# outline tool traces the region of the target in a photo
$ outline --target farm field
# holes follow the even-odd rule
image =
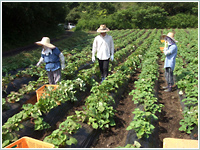
[[[94,38],[97,34],[82,34],[65,39],[54,43],[64,54],[66,61],[66,67],[62,72],[62,80],[55,91],[51,91],[51,88],[46,88],[46,93],[50,95],[36,100],[36,90],[49,82],[45,71],[44,66],[38,67],[34,65],[39,59],[41,49],[37,49],[30,53],[25,52],[23,55],[28,57],[18,62],[22,64],[16,65],[15,59],[20,60],[17,57],[10,60],[10,63],[4,63],[7,59],[3,60],[2,70],[5,75],[2,78],[2,91],[3,95],[2,108],[2,143],[3,147],[15,141],[21,137],[27,136],[51,143],[60,148],[66,147],[81,148],[89,147],[94,148],[114,148],[127,146],[131,147],[162,148],[162,140],[167,137],[189,139],[198,139],[198,33],[198,29],[128,29],[124,30],[113,30],[107,33],[112,36],[114,41],[115,49],[114,62],[110,61],[109,77],[100,85],[100,73],[97,62],[91,63],[91,51]],[[160,88],[165,85],[163,63],[165,58],[159,47],[165,46],[160,40],[160,35],[173,31],[177,40],[178,52],[174,74],[176,81],[172,92],[166,93]],[[28,68],[9,74],[10,71],[19,69],[18,66],[25,67],[29,66]]]

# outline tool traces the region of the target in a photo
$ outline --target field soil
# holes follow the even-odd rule
[[[161,113],[159,115],[158,126],[156,126],[159,132],[158,137],[158,144],[161,149],[163,146],[163,142],[162,144],[163,139],[168,137],[175,138],[190,139],[190,136],[187,134],[179,131],[179,121],[183,118],[182,114],[182,110],[178,93],[177,87],[174,85],[171,92],[165,92],[161,87],[166,85],[164,75],[163,65],[164,67],[163,61],[159,60],[159,77],[157,86],[156,91],[159,103],[163,104],[164,106]],[[140,74],[141,70],[138,69],[136,73],[132,76],[127,87],[126,87],[125,91],[121,97],[117,109],[116,107],[117,113],[116,111],[115,118],[116,126],[112,127],[101,132],[98,139],[97,138],[90,148],[116,148],[120,146],[124,148],[125,144],[128,132],[126,129],[129,125],[133,118],[133,114],[132,113],[136,107],[136,106],[132,100],[132,96],[128,94],[134,89],[134,82],[138,80],[138,75]],[[25,49],[25,47],[24,47],[13,50],[13,53],[2,53],[3,57],[4,57],[19,53]],[[51,40],[53,42],[71,36],[74,32],[66,31],[66,34],[61,37],[63,38]],[[30,48],[27,50],[32,50],[38,47],[33,44],[33,45],[26,46]],[[78,110],[82,108],[83,102],[77,107],[74,109]],[[45,137],[40,137],[43,138]]]
[[[164,106],[161,113],[159,115],[158,126],[155,128],[157,128],[159,133],[157,138],[159,139],[157,144],[159,145],[158,147],[162,148],[163,146],[163,139],[166,138],[173,138],[190,139],[190,136],[188,134],[179,131],[179,126],[180,128],[179,121],[183,118],[182,114],[182,110],[178,93],[177,88],[174,84],[174,87],[173,85],[172,92],[165,92],[161,87],[166,86],[163,67],[164,66],[164,62],[160,60],[159,61],[159,77],[157,87],[158,92],[157,90],[158,99],[159,103],[163,104]],[[134,90],[134,82],[137,81],[140,70],[137,70],[137,72],[131,79],[127,87],[126,91],[122,97],[117,108],[117,110],[115,119],[116,123],[116,126],[111,128],[104,131],[100,134],[99,139],[96,140],[92,146],[92,148],[116,148],[120,146],[122,147],[126,145],[125,144],[128,132],[126,129],[129,125],[133,118],[133,114],[132,113],[136,107],[133,103],[132,98],[133,97],[129,95],[129,93],[133,88]]]

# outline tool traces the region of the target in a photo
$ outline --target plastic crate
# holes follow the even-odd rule
[[[54,87],[53,91],[54,90],[60,85],[51,85],[45,84],[47,85],[43,85],[43,86],[36,90],[37,100],[38,102],[39,100],[43,94],[44,92],[45,94],[45,89],[44,91],[45,87],[50,87],[48,86]]]
[[[45,142],[35,139],[28,137],[23,137],[18,140],[12,143],[5,147],[6,148],[54,148],[54,145],[49,143]]]
[[[198,148],[198,140],[185,139],[171,138],[164,138],[163,141],[163,148]]]
[[[163,52],[164,48],[165,47],[160,47],[161,52]]]

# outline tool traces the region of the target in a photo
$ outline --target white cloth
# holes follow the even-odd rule
[[[52,49],[51,49],[47,47],[46,47],[42,50],[42,54],[46,55],[47,56],[50,54],[52,54]]]
[[[106,34],[104,37],[101,35],[96,36],[93,43],[92,54],[92,60],[95,56],[95,55],[97,51],[97,58],[101,60],[105,60],[109,59],[111,55],[114,55],[114,45],[113,41],[112,36]]]
[[[65,67],[65,61],[63,53],[61,52],[59,55],[60,60],[61,64],[61,69],[63,70]]]

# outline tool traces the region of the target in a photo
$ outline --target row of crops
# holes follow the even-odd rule
[[[11,104],[20,103],[21,107],[18,112],[8,117],[2,125],[2,139],[3,147],[15,141],[25,134],[29,129],[29,137],[38,131],[48,133],[42,140],[53,144],[57,147],[70,147],[76,145],[80,141],[73,136],[85,125],[89,126],[94,130],[103,130],[111,126],[115,126],[114,116],[119,98],[129,80],[134,74],[137,68],[141,68],[141,73],[138,80],[135,84],[135,89],[129,93],[133,96],[133,103],[142,105],[142,107],[135,108],[134,117],[127,130],[133,130],[136,132],[138,139],[144,137],[148,138],[152,134],[155,127],[152,122],[158,119],[157,115],[164,106],[158,103],[158,100],[155,94],[155,83],[158,78],[158,59],[165,59],[158,48],[161,46],[160,39],[161,33],[166,33],[170,30],[152,29],[147,30],[131,29],[126,30],[115,30],[108,32],[113,38],[115,46],[115,60],[109,64],[109,70],[110,74],[102,84],[99,84],[100,74],[98,63],[91,63],[91,48],[95,35],[82,36],[62,41],[56,44],[62,51],[66,59],[66,67],[62,72],[62,79],[57,89],[53,91],[52,88],[46,88],[46,94],[49,95],[41,98],[34,104],[22,102],[24,96],[34,92],[43,85],[48,84],[48,79],[44,66],[37,67],[30,62],[30,66],[24,70],[20,71],[13,75],[6,73],[2,78],[2,91],[4,94],[2,105],[3,112],[9,111]],[[198,40],[197,29],[189,29],[185,30],[179,29],[175,29],[175,39],[179,40],[178,47],[179,48],[175,73],[177,85],[180,90],[180,94],[186,96],[183,100],[184,110],[184,119],[180,121],[181,126],[180,130],[189,133],[193,130],[194,126],[198,124],[198,55]],[[34,80],[30,81],[15,91],[8,92],[8,84],[20,78],[34,77]],[[69,113],[77,103],[83,103],[82,110]],[[57,125],[55,124],[59,121],[58,116],[63,116],[64,121]],[[2,69],[9,71],[7,66]]]

